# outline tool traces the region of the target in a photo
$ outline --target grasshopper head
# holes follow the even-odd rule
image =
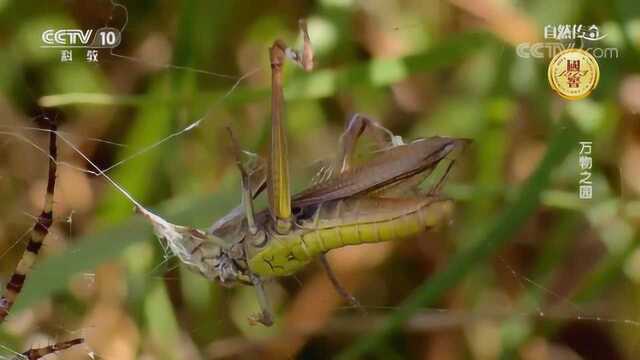
[[[239,244],[229,245],[222,238],[198,229],[173,224],[143,208],[138,206],[137,210],[150,222],[157,237],[165,242],[168,249],[192,270],[199,273],[211,281],[216,281],[225,286],[230,286],[246,279],[244,272],[240,267],[243,262],[242,257],[243,252]]]

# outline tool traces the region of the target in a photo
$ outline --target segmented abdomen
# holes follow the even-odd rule
[[[298,219],[295,231],[285,236],[275,235],[266,247],[251,258],[249,264],[252,271],[263,276],[278,276],[291,275],[307,264],[312,258],[321,253],[344,246],[393,240],[414,236],[425,231],[447,219],[452,209],[452,203],[448,200],[435,197],[424,197],[399,199],[362,197],[362,198],[341,200],[322,204],[308,217]]]

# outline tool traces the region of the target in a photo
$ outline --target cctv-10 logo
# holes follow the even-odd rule
[[[115,48],[121,43],[121,34],[119,30],[111,27],[104,27],[96,30],[90,29],[86,30],[74,29],[49,29],[44,31],[41,36],[43,44],[41,47],[48,48]]]

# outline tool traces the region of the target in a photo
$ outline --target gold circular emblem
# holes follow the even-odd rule
[[[548,78],[551,88],[562,97],[569,100],[574,100],[581,99],[589,95],[598,84],[600,72],[596,59],[591,54],[584,50],[580,49],[566,49],[555,55],[551,61],[548,68]]]

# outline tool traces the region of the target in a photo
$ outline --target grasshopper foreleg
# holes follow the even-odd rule
[[[227,129],[229,133],[232,145],[232,151],[236,160],[236,164],[241,174],[242,196],[242,203],[245,209],[245,213],[247,221],[249,232],[253,235],[257,234],[258,230],[255,220],[254,213],[253,196],[250,182],[249,175],[242,163],[240,147],[230,127]]]
[[[273,311],[264,287],[263,281],[257,274],[250,273],[249,276],[252,283],[257,292],[258,301],[262,312],[253,315],[249,317],[249,321],[253,324],[258,323],[268,326],[273,325]]]
[[[274,223],[274,230],[280,234],[288,234],[292,228],[291,193],[290,195],[288,157],[285,125],[285,120],[283,84],[283,68],[285,59],[289,59],[306,71],[311,71],[314,66],[314,59],[313,50],[305,21],[300,20],[299,25],[303,39],[303,50],[299,51],[288,47],[282,40],[276,40],[269,50],[272,78],[271,109],[272,113],[271,140],[271,147],[268,164],[267,188],[269,207]]]

